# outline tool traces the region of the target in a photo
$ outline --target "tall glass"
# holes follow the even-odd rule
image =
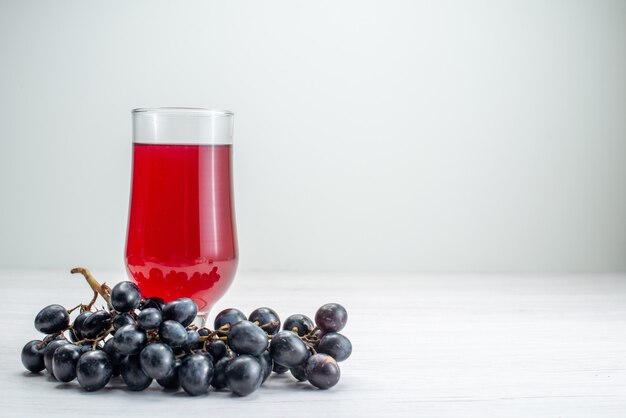
[[[126,251],[126,263],[129,274],[146,297],[159,297],[167,301],[182,297],[190,297],[197,303],[200,322],[204,321],[213,304],[226,292],[235,275],[238,257],[232,186],[232,141],[233,113],[228,111],[188,108],[133,109],[133,156],[132,181]]]

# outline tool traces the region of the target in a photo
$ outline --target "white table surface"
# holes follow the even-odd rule
[[[75,382],[60,384],[44,373],[35,376],[24,370],[19,358],[22,346],[30,339],[41,338],[32,326],[34,317],[40,308],[53,302],[69,306],[89,299],[90,291],[82,277],[59,271],[0,271],[0,328],[4,334],[0,340],[0,417],[80,416],[165,416],[296,417],[385,417],[399,416],[430,417],[626,417],[626,275],[545,276],[461,275],[408,275],[404,276],[364,275],[240,274],[226,296],[216,306],[211,316],[224,307],[237,307],[247,313],[259,306],[273,306],[283,318],[294,312],[312,316],[318,306],[335,300],[348,308],[349,320],[344,333],[353,341],[353,356],[341,364],[342,378],[336,387],[322,392],[287,375],[273,376],[255,393],[242,399],[226,392],[211,392],[206,396],[194,398],[182,393],[163,393],[155,382],[148,390],[139,393],[126,391],[119,382],[100,392],[86,393]],[[97,278],[110,284],[126,279],[123,273],[92,271]]]

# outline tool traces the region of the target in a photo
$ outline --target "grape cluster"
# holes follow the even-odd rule
[[[215,317],[213,329],[196,327],[193,322],[197,314],[197,306],[191,299],[181,298],[166,303],[158,297],[145,298],[133,282],[121,282],[111,289],[106,284],[100,285],[86,269],[76,268],[72,273],[82,273],[94,291],[94,296],[89,304],[81,304],[69,310],[60,305],[48,305],[37,314],[34,323],[37,330],[47,335],[41,340],[31,340],[22,349],[21,358],[24,367],[35,374],[45,369],[59,382],[68,382],[77,379],[80,386],[87,391],[96,391],[103,388],[113,377],[120,376],[130,391],[143,391],[155,380],[164,388],[172,390],[182,389],[191,396],[206,394],[211,386],[217,389],[228,389],[241,397],[256,391],[273,372],[279,374],[289,371],[298,381],[307,381],[317,388],[328,389],[338,382],[341,373],[338,363],[348,358],[352,350],[351,342],[340,332],[348,322],[345,307],[331,302],[318,309],[314,321],[302,314],[291,315],[282,323],[275,311],[265,307],[256,309],[247,317],[240,310],[232,308],[223,310]],[[106,301],[107,307],[101,310],[93,310],[98,294]],[[72,322],[71,316],[74,311],[79,311]]]

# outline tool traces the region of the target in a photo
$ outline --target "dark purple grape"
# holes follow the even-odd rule
[[[306,364],[305,373],[306,373],[306,377],[312,385],[322,389],[327,389],[336,385],[340,377],[340,370],[336,361],[330,355],[319,353],[310,357]]]
[[[273,335],[277,333],[280,329],[281,324],[280,319],[278,315],[275,311],[270,308],[265,307],[261,307],[253,311],[249,316],[249,321],[256,323],[260,326],[267,325],[262,329],[269,335]]]
[[[46,370],[54,377],[53,369],[53,365],[52,361],[54,353],[58,348],[64,345],[69,344],[69,342],[65,340],[55,340],[48,342],[44,350],[44,362]]]
[[[44,353],[46,346],[41,340],[32,340],[27,343],[23,348],[21,354],[21,361],[25,368],[33,373],[37,373],[41,371],[45,368]]]
[[[277,374],[282,374],[290,370],[289,369],[289,368],[279,364],[275,362],[273,362],[272,367],[272,371]]]
[[[331,332],[324,335],[320,341],[317,347],[318,352],[327,354],[334,358],[338,362],[344,361],[351,355],[352,349],[352,345],[349,339],[341,334],[335,332]]]
[[[111,327],[111,315],[108,311],[104,310],[100,310],[93,313],[86,318],[83,323],[81,329],[81,333],[84,338],[91,339],[96,338],[100,334]]]
[[[268,345],[268,339],[267,335],[260,327],[249,321],[243,320],[232,325],[228,335],[228,345],[235,353],[242,354],[249,354],[254,356],[258,356],[266,350]]]
[[[263,371],[263,376],[262,383],[264,383],[270,375],[272,371],[273,362],[271,358],[270,354],[268,350],[266,350],[259,356],[257,358],[262,367]]]
[[[112,367],[108,358],[105,352],[100,350],[94,350],[83,354],[78,361],[76,371],[78,382],[86,391],[96,391],[104,387],[109,381],[112,375]]]
[[[178,371],[178,379],[181,386],[189,395],[196,396],[207,393],[212,379],[213,379],[214,367],[210,359],[206,356],[199,354],[193,354],[184,358]]]
[[[289,369],[293,377],[297,379],[298,381],[303,382],[307,381],[305,370],[306,363],[297,366]]]
[[[227,354],[227,347],[225,342],[221,340],[215,340],[208,344],[208,350],[209,352],[216,361],[218,361]]]
[[[74,340],[74,342],[78,341],[85,338],[82,333],[82,328],[85,321],[93,312],[87,311],[78,315],[75,319],[73,323],[72,330],[70,334],[70,338]]]
[[[197,330],[187,330],[187,335],[185,343],[183,347],[187,349],[193,350],[193,349],[197,348],[200,342],[200,336]]]
[[[59,381],[64,382],[69,382],[76,378],[76,370],[78,361],[82,354],[81,347],[71,344],[66,344],[56,349],[53,355],[53,359],[52,360],[54,377]]]
[[[164,379],[173,373],[175,362],[174,352],[168,345],[161,343],[151,343],[142,350],[140,356],[140,364],[145,374],[154,379]]]
[[[142,310],[149,308],[155,308],[161,311],[162,310],[165,303],[163,299],[157,297],[153,297],[142,300],[139,309]]]
[[[305,315],[299,314],[295,314],[288,317],[285,321],[283,325],[283,330],[292,331],[296,333],[300,336],[303,336],[309,333],[314,327],[313,321]]]
[[[63,330],[69,326],[70,316],[67,310],[62,306],[57,304],[53,304],[42,309],[36,316],[34,321],[34,325],[37,331],[47,334],[53,334]]]
[[[174,348],[182,347],[185,343],[187,338],[187,332],[184,326],[183,326],[178,322],[171,320],[166,320],[161,324],[160,331],[160,335],[162,342],[163,342]]]
[[[240,396],[245,396],[250,394],[259,388],[262,383],[263,377],[263,369],[260,363],[255,357],[248,355],[240,355],[229,360],[226,366],[225,375],[227,385],[232,392]]]
[[[128,312],[138,308],[141,302],[142,298],[140,290],[135,283],[128,281],[123,281],[114,286],[111,291],[110,298],[111,304],[116,311],[121,312]]]
[[[227,324],[233,324],[243,320],[247,320],[246,316],[240,310],[233,308],[227,308],[220,312],[216,317],[214,323],[214,327],[216,330],[223,326]]]
[[[198,332],[201,337],[205,336],[204,337],[208,336],[211,332],[211,330],[205,327],[201,327],[203,328],[199,328],[198,331]]]
[[[346,309],[342,305],[335,303],[328,303],[319,308],[315,316],[315,322],[320,329],[326,333],[329,332],[337,332],[342,330],[345,326],[347,322],[348,316]]]
[[[181,359],[176,359],[175,361],[173,373],[166,377],[167,378],[157,380],[157,383],[166,389],[173,390],[177,390],[180,388],[180,384],[178,380],[178,371],[180,367],[181,363]]]
[[[227,357],[223,357],[215,363],[214,373],[211,385],[217,389],[221,389],[227,386],[225,373],[226,367],[230,359]]]
[[[272,338],[269,350],[273,361],[289,368],[294,367],[304,362],[309,355],[309,351],[304,342],[293,331],[281,331]]]
[[[140,353],[144,346],[146,345],[147,339],[145,332],[134,325],[126,325],[119,329],[114,336],[114,348],[120,353],[124,355],[134,355]]]
[[[144,373],[141,366],[139,355],[132,355],[125,358],[120,365],[121,375],[129,390],[134,391],[143,391],[151,384],[153,379]]]
[[[145,330],[150,330],[159,328],[162,322],[162,314],[160,310],[156,308],[146,308],[140,312],[137,318],[137,322],[139,326]]]
[[[123,327],[123,326],[130,325],[136,325],[137,323],[133,317],[128,313],[120,313],[115,316],[112,321],[112,325],[115,331],[116,331]]]
[[[112,368],[113,376],[118,376],[120,373],[120,367],[121,363],[127,356],[120,353],[117,350],[114,346],[114,340],[115,339],[111,338],[106,341],[104,345],[103,350],[107,355],[110,361]]]
[[[177,321],[185,327],[191,324],[197,315],[197,306],[193,300],[188,298],[179,298],[164,305],[162,312],[164,320],[170,320]]]

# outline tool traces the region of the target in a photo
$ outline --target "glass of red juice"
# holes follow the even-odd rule
[[[131,193],[126,248],[126,263],[129,274],[140,288],[144,297],[161,297],[165,302],[182,297],[192,298],[198,306],[197,323],[203,324],[211,307],[228,289],[234,278],[238,261],[238,253],[233,198],[232,173],[232,141],[233,113],[229,111],[189,108],[143,108],[133,110],[133,153]]]

